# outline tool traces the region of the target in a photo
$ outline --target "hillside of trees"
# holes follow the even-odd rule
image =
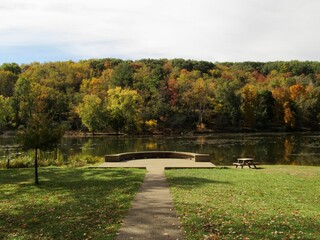
[[[93,59],[76,62],[69,61],[63,62],[34,63],[19,65],[15,63],[5,63],[0,66],[0,130],[14,130],[26,125],[30,117],[36,112],[47,113],[54,121],[67,123],[70,130],[76,131],[129,133],[133,134],[162,132],[166,133],[192,131],[204,132],[211,131],[284,131],[319,130],[320,126],[320,62],[263,62],[219,63],[179,59],[145,59],[133,61],[107,58],[108,59]]]

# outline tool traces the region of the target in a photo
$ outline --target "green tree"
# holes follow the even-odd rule
[[[134,72],[132,67],[131,67],[130,63],[126,61],[127,62],[121,62],[114,70],[111,77],[111,85],[114,87],[119,86],[123,88],[125,88],[132,87],[133,83],[133,76]]]
[[[240,96],[235,92],[239,89],[238,84],[236,81],[227,81],[220,79],[217,83],[217,85],[215,93],[215,99],[217,99],[217,106],[215,110],[216,113],[223,116],[222,117],[223,125],[228,125],[228,124],[232,126],[237,127],[239,124],[241,114],[240,110],[241,102]]]
[[[84,98],[82,103],[78,106],[77,111],[81,119],[83,124],[87,127],[89,131],[93,134],[99,130],[103,129],[107,124],[105,112],[103,108],[103,103],[101,99],[98,96],[94,95],[86,95]]]
[[[13,106],[15,113],[15,120],[17,127],[21,124],[25,124],[28,118],[31,114],[31,112],[32,106],[34,102],[34,98],[32,95],[32,90],[31,83],[28,79],[24,78],[19,78],[16,83],[14,88],[13,101]]]
[[[306,93],[297,98],[296,101],[297,107],[298,107],[301,114],[301,123],[303,127],[308,128],[315,130],[318,130],[320,127],[320,87],[316,87],[310,86],[306,88]]]
[[[11,120],[13,111],[12,108],[11,99],[0,95],[0,134],[3,126],[8,124]]]
[[[140,127],[143,123],[141,116],[141,109],[142,99],[136,90],[122,89],[121,87],[117,87],[113,89],[109,89],[107,93],[106,105],[110,126],[119,133],[121,129],[122,130],[127,131],[136,132],[141,130]]]
[[[66,129],[64,125],[54,122],[52,117],[48,114],[40,111],[39,112],[35,111],[29,118],[27,122],[27,125],[18,132],[18,141],[20,142],[24,149],[33,149],[34,151],[35,181],[36,186],[39,184],[38,169],[38,154],[39,150],[49,150],[54,148],[58,144],[62,137]]]
[[[36,83],[33,84],[29,81],[25,79],[21,79],[21,81],[15,90],[15,94],[21,93],[22,96],[15,95],[16,100],[18,100],[19,109],[25,113],[23,124],[19,129],[18,135],[18,139],[24,149],[34,149],[35,153],[35,184],[39,184],[38,177],[38,150],[48,150],[55,147],[62,137],[66,129],[66,125],[62,123],[59,118],[56,118],[55,109],[52,105],[54,101],[54,94],[53,89]],[[27,91],[23,94],[22,90],[26,90]]]
[[[0,71],[0,95],[2,95],[6,97],[11,97],[13,94],[15,84],[18,78],[17,75],[16,75],[9,71],[1,70]]]
[[[133,88],[138,91],[143,100],[142,115],[144,120],[155,119],[159,119],[161,115],[165,113],[169,107],[164,98],[164,92],[166,82],[163,78],[164,74],[162,70],[162,66],[156,63],[146,62],[154,68],[147,66],[144,62],[136,65],[137,70],[134,74],[134,79]]]
[[[16,75],[19,75],[21,73],[21,69],[19,65],[16,63],[3,63],[0,68],[1,69],[5,71],[9,71]]]
[[[257,128],[263,129],[264,128],[268,128],[273,122],[274,114],[275,100],[273,97],[271,92],[267,90],[266,90],[259,92],[257,96],[257,106],[255,112],[256,124],[255,124]]]

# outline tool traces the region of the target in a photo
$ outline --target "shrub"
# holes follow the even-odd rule
[[[89,155],[83,155],[79,154],[77,155],[69,156],[67,165],[70,167],[81,167],[92,164],[95,164],[103,161],[102,157],[93,156]]]
[[[55,155],[49,152],[48,153],[42,152],[39,159],[39,166],[43,167],[52,166],[59,166],[78,167],[82,167],[88,165],[97,164],[95,163],[103,162],[103,157],[94,156],[88,155],[76,154],[78,155],[69,156],[67,162],[64,162],[63,155],[59,153],[56,157]],[[34,151],[29,151],[14,158],[10,159],[10,168],[19,168],[34,167]],[[7,168],[7,158],[0,159],[0,168]]]
[[[32,167],[34,163],[34,159],[33,156],[27,153],[28,154],[18,156],[10,160],[10,168],[21,168]]]

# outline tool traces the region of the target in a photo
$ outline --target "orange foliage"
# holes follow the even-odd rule
[[[305,88],[299,84],[296,84],[294,85],[289,88],[290,94],[290,96],[292,100],[296,100],[297,98],[305,93]]]
[[[176,79],[170,78],[167,83],[169,94],[170,92],[170,105],[171,107],[175,106],[175,105],[177,101],[177,97],[178,93],[177,94],[178,84]]]
[[[291,109],[289,101],[288,103],[287,101],[284,105],[284,119],[285,125],[291,128],[295,128],[296,124],[296,119],[295,112]]]
[[[264,75],[257,71],[254,71],[252,74],[255,79],[260,83],[264,82],[266,78]]]
[[[281,104],[283,105],[284,103],[290,99],[290,94],[287,89],[281,87],[277,87],[279,88],[276,88],[272,90],[272,94],[275,100]]]
[[[142,68],[142,63],[137,62],[133,62],[131,65],[131,67],[135,69],[139,69]]]

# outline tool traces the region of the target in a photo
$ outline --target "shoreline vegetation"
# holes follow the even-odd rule
[[[206,135],[217,134],[235,134],[240,133],[238,134],[253,133],[251,134],[258,133],[264,134],[281,133],[285,134],[292,133],[298,134],[301,133],[311,133],[320,132],[320,130],[316,131],[309,129],[301,129],[298,131],[291,131],[289,132],[284,129],[270,129],[262,130],[258,131],[254,129],[242,128],[244,129],[220,129],[201,131],[184,131],[186,130],[170,131],[171,130],[161,132],[161,131],[152,132],[144,133],[137,133],[133,134],[121,132],[118,133],[114,132],[97,132],[93,133],[86,131],[66,131],[63,137],[83,137],[116,136],[126,136],[130,137],[137,136],[179,136],[183,135],[188,136]],[[0,132],[0,137],[15,137],[17,132],[16,130],[8,130]]]

